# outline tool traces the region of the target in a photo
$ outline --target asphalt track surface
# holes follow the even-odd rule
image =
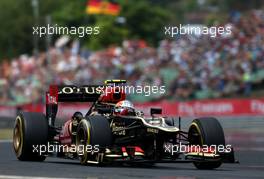
[[[235,148],[237,148],[236,157],[240,162],[240,164],[224,164],[219,168],[215,170],[198,170],[190,163],[182,163],[158,164],[153,167],[139,166],[132,166],[113,165],[104,167],[92,166],[83,166],[79,164],[79,161],[54,158],[47,158],[45,162],[22,162],[17,160],[15,156],[10,142],[2,141],[0,143],[0,178],[22,178],[20,177],[29,178],[35,177],[42,178],[94,178],[92,179],[101,178],[154,178],[171,179],[178,178],[176,179],[203,178],[264,178],[264,151],[263,134],[264,122],[262,118],[250,120],[237,119],[237,121],[230,123],[230,120],[220,120],[226,132],[227,141],[235,143]]]

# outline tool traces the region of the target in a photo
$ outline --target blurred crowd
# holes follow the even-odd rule
[[[180,100],[214,98],[225,97],[236,95],[250,95],[253,89],[254,84],[262,83],[264,78],[264,11],[252,11],[248,14],[242,15],[238,12],[231,14],[229,21],[225,25],[232,25],[232,35],[213,38],[209,36],[182,36],[172,40],[162,40],[156,48],[148,46],[146,42],[142,40],[124,40],[120,47],[114,45],[104,50],[92,52],[81,48],[78,41],[71,41],[68,43],[55,45],[46,52],[39,53],[37,57],[34,56],[22,55],[10,61],[3,61],[0,67],[0,104],[14,105],[35,102],[37,103],[43,101],[45,92],[50,84],[73,84],[77,85],[88,84],[102,84],[105,79],[127,79],[129,85],[149,85],[166,86],[166,94],[161,95],[157,94],[149,97],[134,95],[130,96],[136,101],[145,101],[165,99],[172,100]]]

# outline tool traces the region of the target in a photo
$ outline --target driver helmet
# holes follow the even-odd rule
[[[116,103],[114,110],[114,113],[117,115],[134,115],[135,113],[134,105],[129,101],[127,100],[121,100],[123,101],[118,101],[120,102]]]

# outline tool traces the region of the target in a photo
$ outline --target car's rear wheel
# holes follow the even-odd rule
[[[48,124],[44,114],[40,113],[25,112],[21,112],[16,118],[15,122],[15,126],[13,132],[13,147],[17,158],[22,161],[44,161],[46,157],[46,156],[40,154],[39,148],[42,146],[46,146],[47,145],[48,137]]]
[[[110,127],[110,125],[106,117],[98,115],[94,115],[96,116],[90,116],[86,118],[82,119],[78,125],[77,131],[76,142],[77,147],[86,149],[88,145],[89,150],[83,150],[78,152],[81,164],[87,164],[89,160],[90,161],[94,161],[95,160],[96,152],[98,152],[98,148],[101,148],[109,146],[112,144],[112,133]],[[94,153],[92,152],[90,151],[94,151]],[[102,161],[97,161],[100,162]]]
[[[225,146],[225,139],[223,130],[221,125],[216,118],[201,118],[193,120],[189,128],[188,137],[189,141],[191,145],[201,145],[199,146],[205,145],[209,146],[214,145],[218,146],[221,145]],[[222,162],[222,161],[217,160],[219,161],[213,161],[207,162],[203,161],[199,162],[200,161],[194,162],[195,167],[199,169],[213,169],[217,168],[221,166]]]

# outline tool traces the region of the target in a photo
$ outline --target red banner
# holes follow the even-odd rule
[[[165,115],[174,116],[182,116],[186,117],[201,116],[243,116],[252,115],[256,116],[260,115],[264,115],[264,98],[259,99],[226,99],[208,100],[204,100],[185,102],[168,102],[164,101],[159,103],[149,103],[137,104],[138,108],[146,112],[151,107],[158,107],[162,108]]]
[[[163,112],[163,115],[174,116],[192,117],[207,116],[264,116],[264,97],[259,99],[227,99],[205,100],[201,100],[185,102],[172,102],[164,101],[158,102],[136,103],[135,105],[138,110],[142,110],[145,114],[149,114],[150,108],[162,108]],[[74,112],[79,111],[85,114],[88,110],[90,105],[89,103],[59,103],[58,117],[67,117],[71,116]],[[12,107],[0,106],[0,116],[14,116],[18,107],[26,111],[30,111],[45,112],[45,105],[39,104],[29,104],[24,106]]]

